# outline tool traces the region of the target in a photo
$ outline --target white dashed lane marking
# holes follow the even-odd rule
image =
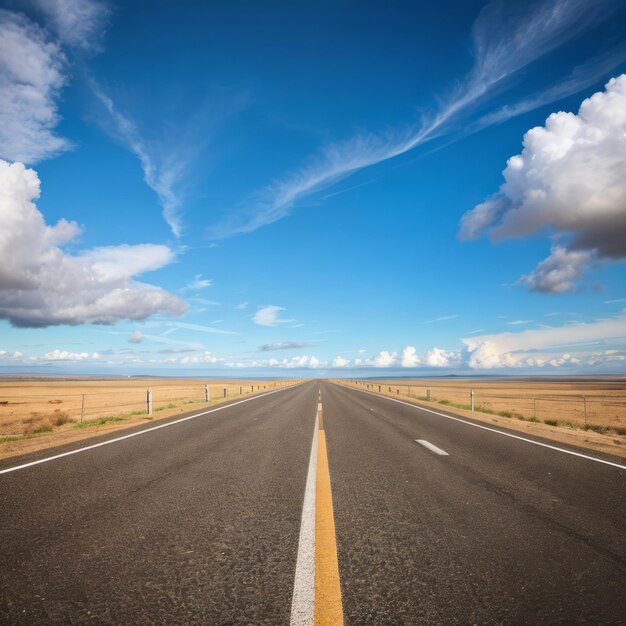
[[[445,451],[425,440],[420,439],[416,439],[415,441],[426,448],[438,455],[445,456],[450,455]]]

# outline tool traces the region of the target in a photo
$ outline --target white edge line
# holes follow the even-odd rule
[[[602,459],[537,441],[489,427],[481,425],[448,415],[414,404],[393,398],[352,387],[345,387],[343,388],[351,389],[403,404],[410,407],[428,412],[452,420],[471,426],[530,443],[539,446],[547,448],[600,463],[626,470],[626,466]]]
[[[317,460],[319,418],[316,416],[302,511],[302,517],[300,531],[290,618],[290,626],[314,626],[315,586],[315,529]]]
[[[102,442],[83,447],[77,449],[41,459],[20,465],[0,470],[0,475],[12,472],[68,456],[76,454],[121,441],[175,425],[204,415],[222,410],[269,395],[294,388],[291,386],[268,392],[225,405],[221,406],[173,421],[148,428],[132,433]]]
[[[416,439],[415,441],[426,448],[438,455],[445,456],[449,456],[449,453],[439,448],[433,444],[425,440],[420,439]]]

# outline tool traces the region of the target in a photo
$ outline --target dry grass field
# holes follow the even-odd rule
[[[369,380],[344,382],[387,395],[414,399],[429,403],[463,409],[470,409],[470,391],[474,390],[475,410],[481,413],[557,426],[567,426],[602,432],[626,435],[626,379],[622,377],[582,378],[564,379],[435,379]]]
[[[101,432],[133,425],[150,420],[169,416],[229,400],[279,388],[291,384],[296,381],[240,380],[195,380],[146,378],[134,379],[55,379],[8,379],[0,380],[0,458],[90,436]],[[152,389],[152,416],[147,413],[147,389]],[[209,402],[205,402],[205,384],[209,385]]]
[[[626,458],[626,377],[548,378],[433,379],[336,380],[337,383],[424,406],[495,426],[517,431],[523,435],[537,436],[557,442]],[[470,390],[474,390],[475,412],[471,411]]]

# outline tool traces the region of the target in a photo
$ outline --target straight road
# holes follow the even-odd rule
[[[0,624],[94,623],[101,624],[288,624],[305,483],[318,396],[318,385],[309,383],[273,393],[169,427],[0,476]],[[0,470],[30,459],[11,459],[0,464]]]
[[[626,469],[610,465],[512,438],[381,397],[326,382],[310,382],[211,412],[167,427],[12,472],[1,471],[46,457],[45,452],[0,462],[0,623],[252,624],[339,624],[379,624],[564,623],[623,624],[626,613]],[[120,432],[99,439],[103,443],[120,436]],[[89,445],[83,442],[64,449],[71,450]],[[331,585],[323,571],[332,571]]]
[[[474,427],[378,396],[326,383],[322,386],[345,618],[348,624],[477,624],[492,623],[531,624],[551,623],[625,624],[626,618],[626,471]],[[443,455],[415,440],[429,443]]]

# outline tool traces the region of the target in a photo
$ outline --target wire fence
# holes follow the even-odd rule
[[[232,399],[240,398],[293,385],[298,380],[274,380],[272,381],[196,382],[179,386],[172,386],[148,383],[124,385],[118,382],[104,381],[99,384],[78,384],[72,389],[66,382],[55,388],[54,384],[16,384],[0,387],[0,442],[26,436],[44,434],[70,423],[77,428],[125,420],[140,416],[149,419],[191,410]]]
[[[583,428],[600,432],[610,431],[626,435],[626,389],[617,387],[604,390],[591,390],[576,394],[570,390],[544,392],[519,389],[512,385],[505,390],[495,385],[476,385],[430,384],[424,380],[411,384],[399,384],[382,381],[342,380],[336,382],[388,396],[397,397],[429,404],[437,404],[487,414],[549,424]]]

